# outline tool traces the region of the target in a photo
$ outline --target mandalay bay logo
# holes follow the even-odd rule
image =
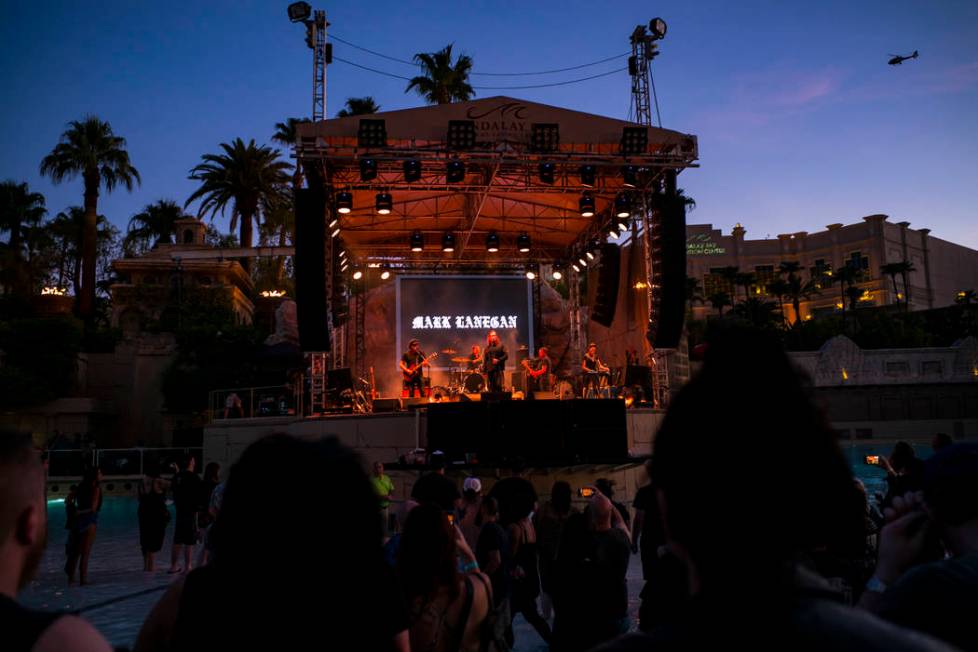
[[[421,315],[413,317],[411,330],[449,329],[517,329],[517,316],[513,315],[506,316],[474,315]]]
[[[524,104],[513,102],[506,102],[489,109],[483,109],[479,107],[472,107],[467,110],[466,117],[475,122],[475,126],[482,138],[498,139],[503,136],[510,136],[527,133],[525,112],[529,108]]]

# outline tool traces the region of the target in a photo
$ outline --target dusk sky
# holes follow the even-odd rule
[[[582,2],[419,2],[376,0],[311,5],[326,9],[332,35],[403,60],[450,44],[474,58],[474,73],[536,71],[586,63],[629,51],[627,36],[636,25],[660,15],[670,26],[653,68],[664,127],[698,135],[702,167],[682,173],[679,183],[698,204],[687,220],[728,229],[740,221],[753,239],[794,231],[816,231],[833,222],[851,223],[868,214],[884,213],[943,239],[978,247],[978,1],[908,2]],[[51,214],[82,202],[81,179],[55,186],[38,174],[39,161],[57,142],[66,122],[91,113],[109,121],[127,145],[144,183],[132,193],[103,194],[99,209],[121,228],[143,205],[163,197],[183,202],[196,186],[186,177],[201,155],[238,136],[267,144],[277,121],[310,114],[311,65],[302,27],[288,22],[285,2],[5,2],[0,13],[0,53],[5,91],[0,106],[0,178],[26,182],[46,196]],[[630,98],[626,72],[552,89],[492,90],[477,87],[550,83],[623,68],[624,58],[577,71],[534,77],[472,77],[478,96],[506,95],[626,119]],[[347,97],[370,95],[386,110],[423,105],[418,95],[404,93],[406,83],[336,62],[328,68],[327,113],[333,117]],[[416,69],[335,42],[333,55],[398,75],[413,76]],[[888,67],[888,55],[916,50],[920,59]]]

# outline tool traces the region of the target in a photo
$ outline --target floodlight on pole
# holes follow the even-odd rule
[[[306,2],[296,2],[289,5],[287,10],[289,18],[291,22],[302,22],[308,19],[312,14],[312,7]]]

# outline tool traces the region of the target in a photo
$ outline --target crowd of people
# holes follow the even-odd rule
[[[779,345],[750,331],[718,333],[708,347],[702,369],[675,397],[657,434],[648,469],[649,483],[637,492],[631,509],[615,500],[613,483],[604,480],[575,492],[567,483],[557,481],[540,505],[534,486],[522,476],[499,479],[484,492],[486,478],[466,478],[459,488],[436,455],[432,471],[418,478],[408,500],[391,510],[394,486],[380,464],[368,475],[356,454],[333,439],[301,440],[279,434],[254,442],[235,463],[212,511],[207,564],[179,575],[142,625],[135,650],[297,649],[423,650],[432,652],[511,650],[514,618],[520,613],[553,651],[677,650],[740,646],[803,650],[978,650],[978,632],[970,621],[978,613],[978,445],[934,440],[938,452],[923,462],[901,443],[885,461],[889,488],[876,511],[854,478],[831,428]],[[30,579],[44,545],[43,471],[28,442],[6,436],[0,446],[0,636],[17,643],[8,649],[107,650],[102,637],[81,619],[39,613],[16,604],[16,592]],[[141,538],[150,554],[160,541],[161,494],[166,489],[154,478],[140,494]],[[92,513],[98,514],[98,474],[78,488],[75,518],[78,556],[83,568]],[[202,511],[176,495],[196,483],[189,461],[175,477],[176,529],[189,530],[188,507]],[[627,566],[639,552],[644,584],[636,623],[628,614]],[[186,571],[191,567],[185,548],[182,568],[175,548],[173,568]],[[175,532],[174,542],[188,547],[196,536]],[[765,410],[744,410],[757,396],[765,396]]]

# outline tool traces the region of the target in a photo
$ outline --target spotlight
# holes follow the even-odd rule
[[[587,265],[587,261],[583,256],[578,258],[578,262],[581,267],[586,267]]]
[[[346,191],[342,191],[337,194],[336,199],[337,212],[341,214],[346,214],[350,213],[352,209],[353,199],[352,193]]]
[[[348,270],[348,266],[345,262],[341,264],[340,269],[341,272],[346,271],[347,268]]]
[[[665,37],[667,30],[667,25],[663,19],[657,17],[651,20],[649,24],[649,27],[651,34],[655,40],[660,40]]]
[[[595,258],[594,254],[590,251],[587,251],[585,254],[587,260],[594,260]]]
[[[552,278],[555,280],[561,280],[562,278],[562,273],[558,270],[553,270],[552,273]]]
[[[449,120],[447,139],[448,148],[455,150],[462,150],[474,148],[476,143],[476,133],[474,120]]]
[[[517,241],[517,247],[519,252],[524,253],[528,253],[531,247],[531,243],[530,236],[525,232],[518,236]]]
[[[341,249],[338,254],[341,259],[344,259],[346,256],[346,251]]]
[[[338,218],[334,218],[328,223],[328,228],[332,228],[336,227],[339,221]]]
[[[391,274],[390,270],[388,268],[384,267],[382,272],[380,276],[382,280],[386,280],[390,278]]]
[[[408,160],[405,160],[403,164],[404,178],[406,182],[414,182],[420,180],[422,173],[422,165],[420,160],[412,159]]]
[[[412,252],[419,252],[423,251],[424,247],[424,238],[421,232],[416,230],[410,235],[410,247]]]
[[[377,175],[377,160],[370,158],[365,158],[360,160],[359,164],[361,181],[369,181],[375,179]]]
[[[358,146],[361,148],[382,148],[387,147],[387,137],[386,124],[384,119],[365,119],[361,118],[358,124]]]
[[[579,273],[581,270],[577,263],[572,263],[571,267],[572,267],[575,272]]]
[[[555,165],[551,162],[541,162],[538,167],[538,173],[540,181],[547,184],[553,184],[555,179]]]
[[[486,242],[486,247],[487,251],[491,253],[495,253],[499,251],[500,240],[498,235],[494,230],[487,235]]]
[[[525,274],[526,278],[530,280],[535,280],[536,276],[535,272],[531,270],[527,270]]]
[[[629,228],[629,221],[628,217],[619,217],[618,222],[618,229],[622,232],[626,232]]]
[[[451,159],[446,166],[446,183],[458,183],[464,181],[465,175],[465,167],[463,162],[458,159]]]
[[[595,201],[593,196],[588,193],[584,193],[579,200],[579,206],[581,217],[592,217],[595,212]]]
[[[551,277],[555,280],[561,280],[563,275],[562,272],[564,265],[562,261],[558,260],[552,264],[551,273]]]
[[[616,216],[620,218],[627,218],[631,213],[631,202],[629,197],[624,193],[620,193],[616,196],[614,204]]]
[[[287,10],[289,18],[291,22],[301,22],[307,20],[312,14],[312,9],[308,2],[296,2],[289,5]]]
[[[340,228],[338,227],[331,233],[331,237],[336,238],[340,233]]]
[[[638,184],[637,178],[638,170],[636,166],[630,165],[626,165],[621,168],[623,186],[632,187],[636,187]]]
[[[442,251],[447,253],[454,252],[455,248],[455,236],[450,232],[446,232],[443,236]]]
[[[616,224],[608,224],[608,236],[613,239],[618,239],[619,235],[619,231]]]
[[[389,193],[385,192],[377,193],[375,199],[376,213],[383,215],[387,215],[391,213],[393,204],[392,197]]]
[[[583,165],[579,168],[580,184],[588,187],[592,187],[595,185],[596,177],[596,168],[592,165]]]
[[[363,273],[361,269],[356,269],[351,277],[355,280],[359,280],[363,277]]]
[[[531,126],[531,150],[538,153],[553,152],[558,151],[560,138],[559,133],[559,125],[555,123],[533,123]]]
[[[620,153],[625,156],[645,154],[648,148],[648,129],[645,127],[623,127],[620,143]]]

